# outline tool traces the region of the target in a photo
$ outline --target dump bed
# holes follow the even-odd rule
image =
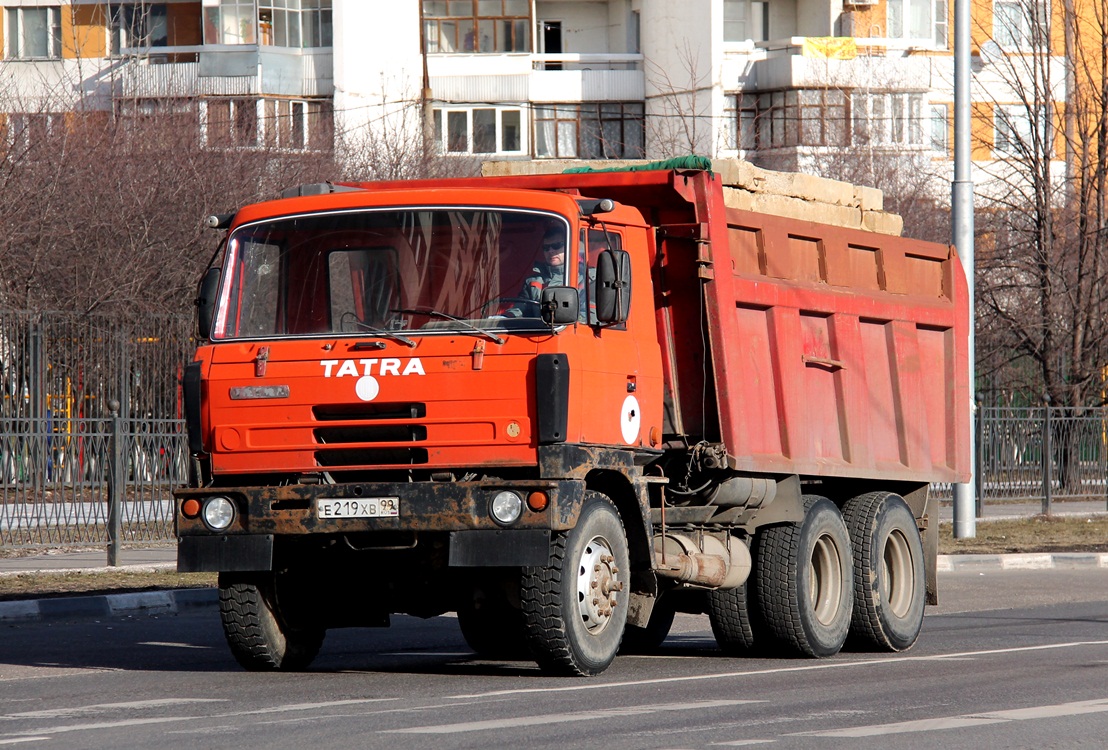
[[[968,296],[964,273],[951,246],[726,207],[720,177],[712,172],[671,170],[510,176],[463,181],[474,185],[560,190],[594,198],[610,198],[637,207],[656,229],[652,280],[666,388],[666,432],[693,441],[723,442],[732,468],[742,471],[924,482],[967,480],[969,471]]]

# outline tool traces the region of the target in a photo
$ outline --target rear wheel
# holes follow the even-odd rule
[[[552,539],[549,562],[545,566],[524,568],[522,579],[522,602],[529,646],[541,668],[550,673],[576,675],[597,675],[608,667],[618,652],[627,616],[627,595],[623,590],[629,574],[629,558],[625,531],[614,505],[605,496],[589,491],[586,496],[576,527]]]
[[[844,505],[843,514],[853,544],[854,598],[851,632],[852,641],[863,647],[887,651],[901,651],[913,646],[922,627],[925,604],[925,575],[923,545],[914,515],[899,494],[876,492],[853,498]]]
[[[825,497],[805,496],[805,516],[802,523],[768,527],[760,530],[755,569],[758,597],[767,630],[784,649],[801,655],[823,657],[835,654],[842,648],[849,631],[853,599],[853,565],[849,534],[839,509]]]
[[[757,620],[759,613],[755,588],[755,577],[753,569],[747,580],[738,588],[709,591],[707,596],[709,620],[718,645],[728,656],[749,656],[755,653],[756,643],[764,644],[766,637],[763,626]],[[756,631],[761,631],[761,636],[756,635]]]
[[[233,574],[221,573],[218,580],[220,613],[225,637],[233,655],[240,665],[251,671],[299,671],[307,668],[316,656],[323,642],[326,630],[321,627],[291,628],[277,605],[273,573]]]

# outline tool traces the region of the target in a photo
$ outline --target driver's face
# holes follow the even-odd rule
[[[563,239],[547,239],[543,241],[543,249],[544,257],[547,263],[552,266],[560,266],[564,265],[565,259],[565,243]]]

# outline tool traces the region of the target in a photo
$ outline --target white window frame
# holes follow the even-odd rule
[[[748,41],[763,42],[769,40],[769,6],[767,0],[723,0],[723,40],[725,44],[740,44]]]
[[[5,56],[10,59],[62,59],[61,20],[61,6],[5,7],[4,22],[6,26],[5,33]],[[36,12],[46,11],[46,43],[47,53],[43,55],[30,55],[24,48],[24,33],[25,15]]]
[[[993,7],[993,38],[1003,50],[1031,50],[1045,48],[1049,41],[1049,6],[1045,6],[1042,0],[995,0]]]
[[[926,46],[937,46],[941,25],[944,36],[947,21],[945,0],[888,0],[886,11],[886,38],[903,40]],[[924,11],[928,14],[926,18],[913,18],[914,14],[919,14]],[[938,13],[942,11],[941,19]]]
[[[1025,104],[1013,104],[1011,105],[995,105],[994,110],[994,154],[1002,156],[1018,156],[1025,155],[1036,150],[1033,141],[1035,135],[1032,131],[1032,112]],[[1040,105],[1033,108],[1037,117],[1041,118],[1039,126],[1041,131],[1038,136],[1042,143],[1048,144],[1048,150],[1052,141],[1051,124],[1049,114],[1050,110],[1047,105]]]
[[[930,118],[930,144],[931,150],[944,155],[949,154],[950,145],[949,141],[950,115],[949,107],[945,104],[933,104],[929,104]]]
[[[445,155],[494,154],[522,155],[527,152],[527,143],[524,110],[519,106],[481,105],[451,105],[433,107],[436,145],[439,153]],[[474,112],[493,111],[495,120],[494,127],[495,151],[475,150]],[[513,114],[517,120],[518,134],[518,149],[504,149],[504,142],[509,125],[504,124],[507,115],[509,120]],[[460,141],[452,144],[450,136],[450,121],[453,117],[456,123],[459,117],[464,117],[465,128],[464,139],[464,148],[459,148]]]
[[[924,113],[923,93],[881,93],[855,92],[850,95],[851,119],[851,143],[859,145],[859,130],[870,136],[865,145],[923,147],[927,145],[923,121]]]

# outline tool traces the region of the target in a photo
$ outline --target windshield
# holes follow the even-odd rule
[[[246,225],[229,238],[213,339],[319,335],[387,335],[398,332],[471,331],[477,329],[550,330],[540,319],[538,302],[543,287],[563,284],[565,266],[574,254],[566,252],[569,229],[565,218],[550,214],[510,210],[428,209],[368,210],[298,216]]]

